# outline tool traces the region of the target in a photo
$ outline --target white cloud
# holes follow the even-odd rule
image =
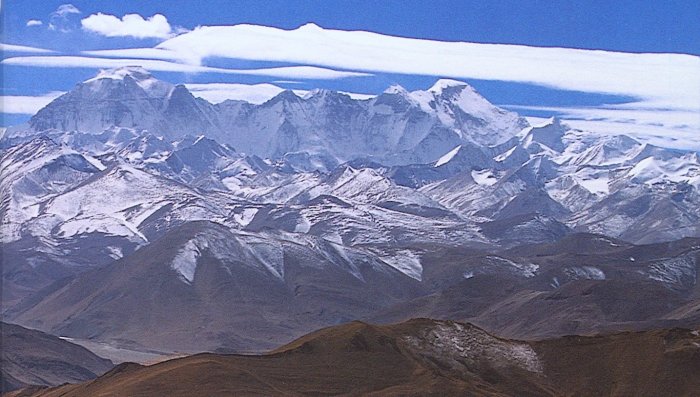
[[[9,52],[32,53],[53,53],[54,51],[46,49],[34,47],[25,46],[0,43],[0,51],[5,52]]]
[[[81,12],[78,8],[71,4],[63,4],[58,7],[51,15],[52,16],[64,16],[72,14],[81,14]]]
[[[234,100],[240,100],[256,104],[260,104],[265,102],[282,92],[285,89],[272,84],[256,84],[252,85],[246,84],[224,83],[204,83],[200,84],[186,84],[186,87],[196,96],[207,100],[212,103],[219,103],[229,99]],[[375,96],[374,95],[343,92],[355,99],[367,99]],[[292,91],[297,95],[302,96],[309,95],[309,91],[296,89]]]
[[[556,107],[503,105],[504,107],[516,110],[530,110],[550,112],[560,114],[562,118],[579,120],[598,121],[603,121],[626,124],[646,125],[674,129],[687,129],[700,128],[700,113],[687,110],[674,110],[652,109],[645,108],[643,103],[638,104],[642,107],[633,107],[634,103],[619,105],[608,105],[592,107]]]
[[[653,109],[648,108],[645,103],[629,103],[616,105],[606,105],[598,107],[562,107],[503,105],[503,107],[517,111],[528,110],[553,113],[563,120],[571,127],[585,131],[616,135],[622,134],[632,135],[639,140],[661,146],[682,149],[700,150],[700,113],[688,110],[675,110]]]
[[[625,95],[656,101],[675,107],[700,107],[700,57],[681,54],[638,54],[561,48],[546,48],[511,45],[450,42],[396,37],[362,31],[345,31],[324,29],[310,23],[295,30],[285,30],[263,26],[247,25],[201,27],[161,43],[156,48],[170,51],[170,55],[192,64],[201,64],[207,57],[218,57],[298,63],[353,70],[522,82],[569,90]]]
[[[26,27],[30,27],[39,26],[43,25],[43,22],[41,20],[31,19],[26,22]]]
[[[27,114],[32,115],[34,114],[47,105],[53,100],[63,94],[65,92],[54,91],[38,96],[0,96],[0,102],[2,105],[2,113],[11,114]]]
[[[639,54],[560,48],[546,48],[512,45],[451,42],[396,37],[361,31],[345,31],[324,29],[310,23],[292,31],[262,26],[246,25],[201,27],[167,40],[153,48],[118,49],[86,52],[91,55],[118,59],[78,57],[33,57],[6,59],[3,63],[42,66],[81,67],[109,67],[138,64],[153,70],[191,72],[210,72],[264,75],[284,79],[327,79],[357,76],[350,71],[376,72],[529,83],[556,89],[629,96],[637,99],[629,104],[588,108],[559,108],[556,112],[580,126],[634,134],[636,130],[648,136],[666,136],[671,141],[675,135],[700,139],[700,57],[682,54]],[[213,68],[205,66],[209,57],[279,62],[308,66],[247,70]]]
[[[641,54],[561,48],[546,48],[515,45],[445,42],[389,36],[371,32],[330,30],[309,23],[293,31],[255,25],[205,26],[165,41],[152,49],[125,49],[120,55],[125,56],[131,52],[151,55],[196,65],[204,63],[211,57],[295,63],[364,71],[528,83],[557,89],[635,97],[635,118],[621,122],[632,113],[621,113],[622,109],[601,109],[603,120],[617,128],[624,125],[629,131],[635,124],[631,120],[638,120],[643,129],[653,129],[668,136],[691,131],[700,142],[700,120],[691,114],[700,114],[700,57],[683,54]],[[576,116],[579,122],[588,121],[591,127],[599,109],[591,109],[589,114]],[[682,122],[670,122],[682,116]],[[608,112],[617,110],[614,115]]]
[[[367,76],[368,74],[355,72],[339,71],[323,68],[307,66],[296,66],[254,69],[230,69],[184,64],[159,60],[139,59],[118,59],[96,58],[77,56],[31,56],[27,57],[15,57],[3,59],[0,64],[5,65],[14,65],[40,67],[78,68],[113,68],[138,65],[152,71],[178,72],[185,73],[214,73],[267,76],[278,78],[307,79],[337,79],[351,77]]]
[[[129,58],[148,59],[171,60],[177,60],[181,57],[171,51],[155,48],[132,48],[128,49],[117,49],[105,50],[83,51],[82,54],[101,57],[116,58]]]
[[[241,100],[256,104],[261,104],[274,97],[285,89],[271,84],[257,84],[253,85],[241,84],[219,83],[206,83],[204,84],[186,84],[186,87],[191,91],[194,96],[202,98],[212,103],[219,103],[228,100]]]
[[[130,14],[124,15],[121,19],[113,15],[98,13],[89,16],[81,21],[82,26],[85,30],[109,37],[121,37],[150,38],[168,38],[173,36],[173,30],[166,17],[161,14],[156,14],[145,19],[140,14]]]
[[[626,135],[631,136],[640,141],[663,147],[684,150],[693,150],[700,151],[700,142],[697,131],[685,130],[670,130],[666,127],[646,124],[622,123],[603,120],[577,120],[571,119],[565,121],[570,127],[584,131],[610,135]]]
[[[78,27],[78,16],[82,13],[78,8],[71,4],[64,4],[59,6],[56,10],[49,15],[49,22],[48,27],[49,29],[65,33],[72,31]]]

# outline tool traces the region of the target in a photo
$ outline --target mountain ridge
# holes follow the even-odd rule
[[[407,322],[383,326],[354,322],[316,331],[265,355],[254,356],[202,354],[167,361],[151,366],[123,365],[92,382],[28,392],[28,396],[67,396],[145,394],[157,385],[157,392],[175,396],[205,393],[209,395],[252,394],[275,395],[332,394],[405,395],[451,395],[472,394],[488,396],[520,395],[527,396],[551,396],[567,394],[656,396],[661,394],[690,395],[700,386],[694,372],[699,370],[697,359],[697,331],[675,329],[585,337],[567,337],[537,342],[526,342],[497,338],[471,324],[415,318]]]

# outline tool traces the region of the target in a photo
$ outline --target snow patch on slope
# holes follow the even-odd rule
[[[190,240],[185,245],[178,253],[172,261],[171,268],[178,273],[183,282],[190,285],[193,281],[197,266],[197,259],[202,255],[194,240]]]
[[[534,277],[539,269],[539,265],[530,263],[518,263],[506,258],[495,256],[488,256],[487,258],[490,265],[499,266],[503,266],[503,265],[512,267],[515,271],[528,278]]]
[[[565,273],[571,277],[577,279],[605,280],[606,278],[605,273],[600,269],[596,267],[590,266],[583,266],[579,267],[571,267],[564,269]]]
[[[423,268],[419,256],[410,250],[401,250],[396,252],[393,256],[382,257],[382,260],[394,268],[400,271],[408,276],[422,282],[422,276]]]
[[[148,240],[138,231],[134,232],[134,229],[129,227],[126,223],[119,219],[103,215],[95,215],[85,218],[73,218],[61,224],[58,231],[58,235],[63,238],[68,238],[79,234],[96,233],[103,233],[108,235],[130,237],[136,235],[144,241]]]
[[[252,220],[259,210],[256,208],[244,208],[242,211],[233,215],[235,221],[242,226],[247,226]]]
[[[498,182],[498,178],[495,176],[491,170],[485,169],[487,170],[472,170],[471,175],[474,180],[478,185],[491,186]]]
[[[298,220],[296,226],[295,224],[294,232],[297,233],[308,233],[311,227],[311,224],[307,218],[302,215]]]
[[[406,336],[405,340],[422,355],[437,362],[445,364],[456,369],[463,368],[465,362],[472,366],[485,365],[500,367],[517,366],[530,372],[541,373],[544,369],[536,353],[529,344],[502,340],[498,339],[475,327],[466,326],[450,321],[446,321],[424,331],[425,335],[418,337]]]
[[[694,285],[696,282],[697,270],[695,260],[692,256],[685,256],[683,257],[673,258],[657,262],[649,266],[648,271],[648,278],[672,285],[682,285],[687,284]]]
[[[605,195],[609,194],[609,176],[604,174],[602,175],[591,175],[576,179],[578,183],[591,193],[596,194]]]
[[[434,167],[438,167],[443,165],[447,163],[452,160],[457,153],[458,153],[462,146],[463,145],[459,145],[453,149],[449,152],[444,155],[436,161]]]

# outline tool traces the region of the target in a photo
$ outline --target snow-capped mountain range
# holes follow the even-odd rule
[[[449,80],[439,80],[430,90],[409,92],[398,86],[391,87],[382,94],[368,100],[355,100],[346,94],[325,90],[312,90],[301,98],[291,91],[284,91],[261,105],[229,100],[215,105],[192,95],[184,85],[174,85],[157,80],[139,66],[102,72],[95,77],[82,83],[38,112],[29,122],[29,130],[38,132],[51,130],[100,133],[109,128],[120,127],[149,132],[169,140],[202,134],[223,144],[230,144],[239,151],[264,158],[278,159],[285,156],[304,155],[330,169],[341,163],[358,158],[370,158],[385,164],[427,163],[432,161],[462,142],[491,145],[505,142],[528,124],[515,114],[493,106],[466,84]]]
[[[208,263],[220,263],[224,272],[216,277],[241,275],[282,295],[307,283],[308,277],[322,284],[352,285],[354,293],[368,297],[320,317],[315,326],[341,321],[365,310],[372,298],[392,303],[445,285],[445,280],[425,286],[425,252],[435,246],[497,250],[524,244],[555,242],[575,232],[596,233],[638,245],[700,236],[700,160],[697,152],[673,150],[641,143],[629,136],[602,136],[571,129],[554,118],[538,126],[489,103],[466,83],[442,79],[425,91],[410,92],[397,85],[372,98],[354,99],[346,94],[319,89],[302,96],[285,90],[262,104],[228,100],[215,105],[195,96],[184,86],[160,81],[138,66],[100,72],[40,110],[26,125],[8,128],[0,140],[4,300],[27,323],[35,312],[50,326],[85,336],[91,334],[71,323],[72,313],[33,309],[40,289],[69,288],[54,283],[67,277],[81,290],[97,284],[108,297],[119,295],[91,269],[123,263],[104,276],[121,286],[127,276],[120,272],[137,260],[153,272],[167,272],[179,290],[197,286],[197,277],[213,277],[200,269]],[[694,260],[667,269],[645,268],[639,273],[660,283],[697,273]],[[497,258],[513,274],[526,278],[536,275],[539,267]],[[598,271],[581,267],[578,278],[601,279]],[[293,303],[294,311],[304,312],[308,296]],[[465,267],[457,274],[474,277],[474,269]],[[393,283],[393,287],[378,293],[375,286]],[[546,288],[559,288],[559,281],[549,280]],[[45,290],[40,296],[60,299]],[[303,263],[304,258],[314,258],[314,264]]]

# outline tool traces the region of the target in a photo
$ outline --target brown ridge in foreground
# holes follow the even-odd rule
[[[13,396],[222,396],[260,395],[273,396],[324,395],[390,395],[567,396],[697,396],[700,392],[700,339],[696,330],[677,329],[622,333],[591,337],[573,336],[535,342],[526,342],[497,338],[470,324],[422,319],[415,319],[399,324],[378,326],[355,322],[316,331],[270,353],[258,356],[202,354],[176,359],[145,367],[137,364],[122,364],[93,381],[47,389],[18,391]]]

